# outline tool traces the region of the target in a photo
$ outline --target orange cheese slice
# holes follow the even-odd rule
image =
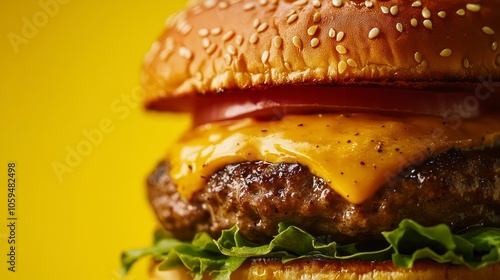
[[[396,180],[399,173],[410,166],[419,164],[429,157],[443,152],[453,147],[460,149],[474,149],[494,146],[500,137],[500,115],[493,115],[470,120],[463,120],[459,123],[445,123],[442,118],[431,116],[404,115],[392,116],[360,113],[352,114],[288,115],[277,121],[259,121],[252,119],[235,120],[223,123],[202,125],[189,132],[177,143],[173,146],[168,157],[172,167],[170,174],[182,197],[189,198],[195,192],[204,187],[207,178],[226,165],[233,163],[262,160],[273,163],[281,162],[298,163],[308,167],[312,173],[324,179],[334,191],[342,196],[351,203],[358,204],[372,197],[379,188]]]

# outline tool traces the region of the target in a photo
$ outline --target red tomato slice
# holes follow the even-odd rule
[[[251,117],[267,119],[280,119],[286,114],[320,113],[335,112],[370,112],[403,113],[434,115],[442,117],[444,121],[458,117],[463,119],[476,117],[482,112],[500,110],[500,95],[483,90],[479,92],[473,88],[461,91],[442,91],[414,90],[378,87],[318,86],[288,86],[257,90],[251,90],[239,92],[229,92],[213,95],[198,96],[194,97],[193,118],[193,125],[195,126],[207,123],[246,117]]]

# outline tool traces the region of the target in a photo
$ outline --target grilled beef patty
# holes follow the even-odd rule
[[[297,163],[244,162],[227,165],[215,173],[208,179],[205,187],[188,200],[181,198],[169,176],[169,162],[161,162],[147,180],[149,199],[162,225],[176,237],[182,240],[191,240],[198,231],[207,231],[216,239],[223,230],[238,224],[241,234],[252,241],[265,242],[277,234],[278,224],[283,221],[288,221],[315,235],[326,235],[339,242],[378,240],[382,238],[380,232],[394,229],[402,219],[410,218],[424,225],[447,224],[455,231],[477,226],[500,226],[500,146],[493,149],[467,151],[452,149],[404,170],[384,186],[370,199],[359,205],[350,203],[332,190],[323,179],[312,174],[308,168]]]

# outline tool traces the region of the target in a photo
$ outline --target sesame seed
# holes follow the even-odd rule
[[[414,57],[414,58],[417,63],[421,63],[422,61],[422,54],[419,52],[415,52]]]
[[[203,38],[202,41],[202,47],[206,49],[207,48],[209,47],[211,43],[209,39],[207,38]]]
[[[311,39],[310,43],[311,47],[315,48],[316,47],[318,46],[320,42],[318,38],[314,38],[312,39]]]
[[[312,25],[314,26],[310,26],[307,31],[308,35],[313,36],[316,32],[318,28],[318,25]]]
[[[398,22],[396,25],[396,28],[401,34],[404,30],[404,28],[402,24]]]
[[[179,55],[184,58],[190,60],[192,58],[193,54],[190,50],[185,47],[180,47],[179,50]]]
[[[421,7],[422,3],[420,1],[416,1],[412,3],[412,7]]]
[[[465,10],[464,9],[460,9],[456,11],[456,14],[460,16],[464,16],[465,14]]]
[[[192,13],[196,15],[204,11],[204,9],[201,4],[199,5],[197,5],[192,8]],[[200,2],[202,1],[197,1]]]
[[[466,5],[466,9],[472,12],[476,12],[480,11],[481,7],[481,5],[479,4],[470,4],[470,3]]]
[[[328,34],[330,38],[334,38],[336,34],[335,30],[332,28],[330,28]]]
[[[257,17],[256,19],[254,19],[253,23],[253,27],[256,28],[260,25],[260,21]]]
[[[347,68],[347,63],[344,61],[340,61],[338,64],[338,68],[339,74],[342,74]]]
[[[229,0],[230,4],[233,5],[238,3],[242,1],[243,0]]]
[[[213,54],[216,50],[217,49],[217,45],[215,44],[210,44],[210,46],[205,49],[207,50],[205,50],[208,55],[209,55]]]
[[[294,1],[292,4],[295,6],[302,6],[308,3],[308,0],[296,0],[298,1]]]
[[[462,66],[463,64],[463,67],[467,69],[467,67],[468,69],[470,65],[468,60],[469,59],[465,58],[463,60]]]
[[[214,0],[208,0],[204,1],[203,5],[208,9],[212,8],[216,5],[216,1]]]
[[[337,7],[341,7],[343,3],[343,0],[332,0],[332,2],[333,6]]]
[[[440,53],[440,56],[445,57],[447,57],[451,55],[452,53],[451,49],[447,48],[443,49]]]
[[[165,49],[161,51],[159,55],[159,58],[164,61],[170,56],[171,53],[172,52],[166,49]]]
[[[313,0],[313,1],[312,3],[315,8],[320,8],[321,6],[321,1],[319,0]]]
[[[201,5],[197,5],[193,7],[191,11],[194,15],[197,15],[203,12],[204,10],[204,9]]]
[[[257,32],[259,32],[260,33],[265,31],[266,29],[267,31],[268,25],[268,24],[264,22],[265,23],[261,23],[257,28]]]
[[[183,35],[186,35],[192,30],[192,26],[189,24],[185,22],[183,22],[179,28],[179,32]]]
[[[225,9],[230,5],[226,2],[220,2],[218,5],[219,8],[221,9]]]
[[[336,48],[337,52],[341,54],[345,54],[347,51],[347,49],[342,45],[337,45]]]
[[[297,14],[293,14],[289,16],[287,20],[287,23],[290,24],[292,23],[298,19],[298,15]]]
[[[177,20],[173,23],[175,24],[177,29],[181,29],[178,27],[181,26],[181,25],[186,23],[186,15],[183,13],[177,16]],[[169,20],[168,19],[166,23],[168,24]]]
[[[250,35],[250,39],[249,42],[253,44],[256,44],[259,40],[259,35],[257,33],[253,33],[251,37]]]
[[[373,28],[369,31],[368,38],[371,39],[372,39],[378,36],[380,31],[379,30],[378,28]]]
[[[300,49],[302,49],[302,41],[298,36],[294,36],[292,39],[292,41],[293,45]]]
[[[266,52],[265,50],[261,57],[261,60],[263,64],[266,64],[268,60],[270,55],[269,51],[266,50]]]
[[[358,67],[358,65],[356,61],[352,59],[347,59],[347,64],[352,67]]]
[[[198,35],[202,37],[205,37],[209,35],[209,30],[205,28],[200,29],[198,31]]]
[[[235,40],[236,44],[240,46],[242,45],[244,40],[242,35],[237,35],[235,38]]]
[[[228,53],[232,55],[236,55],[237,54],[237,50],[234,46],[230,44],[230,46],[229,44],[226,48]]]
[[[484,33],[488,35],[492,35],[495,34],[494,30],[492,29],[488,26],[486,26],[482,27],[483,34]]]
[[[320,22],[321,20],[321,13],[317,12],[313,15],[313,22],[316,23]]]
[[[343,37],[344,39],[345,33],[341,31],[337,33],[336,37],[336,41],[338,42],[342,41]]]
[[[235,33],[235,32],[231,30],[231,31],[226,32],[222,37],[222,40],[225,42],[230,40],[234,37]]]
[[[173,52],[174,52],[175,47],[174,46],[174,41],[172,37],[167,37],[165,41],[165,44],[164,51],[169,53],[168,54],[168,56]],[[158,43],[158,47],[155,52],[159,49],[159,45]],[[164,54],[166,60],[166,56],[167,54]]]
[[[289,12],[284,16],[288,17],[294,14],[296,14],[296,11],[294,9],[290,9]]]
[[[498,46],[497,42],[493,42],[491,45],[491,49],[492,51],[496,51]]]
[[[227,52],[224,56],[224,59],[227,65],[230,65],[232,61],[232,56],[228,53]]]
[[[433,29],[433,27],[432,23],[429,19],[425,19],[423,22],[423,24],[426,28],[431,29]]]
[[[391,15],[395,16],[397,15],[399,10],[398,7],[399,6],[391,6],[390,11]]]
[[[369,1],[365,1],[365,3],[364,3],[366,7],[370,8],[373,7],[373,2]]]
[[[387,14],[389,13],[389,8],[385,6],[381,6],[381,9],[382,13]]]
[[[257,33],[253,33],[250,38],[249,41],[250,43],[255,44],[258,42],[258,35]]]
[[[268,1],[266,0],[259,0],[259,4],[263,6],[264,6],[268,4]]]
[[[426,7],[425,6],[422,10],[422,16],[427,19],[431,17],[431,14],[428,8]]]
[[[437,15],[441,18],[445,18],[446,16],[446,12],[444,11],[440,11],[440,13],[439,11]]]
[[[211,34],[214,35],[218,35],[222,33],[222,29],[219,27],[214,27],[216,28],[212,28],[210,31]]]
[[[413,27],[417,27],[418,23],[417,19],[416,18],[412,18],[410,21],[411,26]]]
[[[281,48],[282,44],[282,38],[279,36],[275,36],[273,39],[273,44],[277,49]]]
[[[165,48],[169,49],[169,51],[172,51],[174,48],[174,39],[171,37],[166,37],[165,40]]]
[[[290,71],[292,71],[292,69],[291,64],[287,61],[285,61],[284,64],[285,68]]]
[[[251,2],[250,3],[246,3],[243,7],[243,10],[246,11],[250,10],[254,8],[255,8],[255,3]]]

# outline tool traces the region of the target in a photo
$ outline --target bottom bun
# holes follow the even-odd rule
[[[284,264],[277,259],[249,259],[236,271],[231,274],[231,279],[257,279],[261,280],[272,279],[281,279],[286,280],[295,279],[328,280],[332,279],[343,280],[394,279],[430,279],[434,280],[453,279],[472,279],[477,280],[488,279],[497,279],[500,275],[500,264],[490,265],[480,269],[473,269],[463,266],[455,266],[447,264],[441,264],[429,261],[422,261],[418,262],[410,269],[399,268],[394,266],[391,261],[379,262],[348,260],[305,259],[288,262]],[[184,280],[193,279],[187,270],[182,268],[166,271],[159,271],[157,263],[152,270],[152,280]],[[202,279],[211,279],[207,276]]]

